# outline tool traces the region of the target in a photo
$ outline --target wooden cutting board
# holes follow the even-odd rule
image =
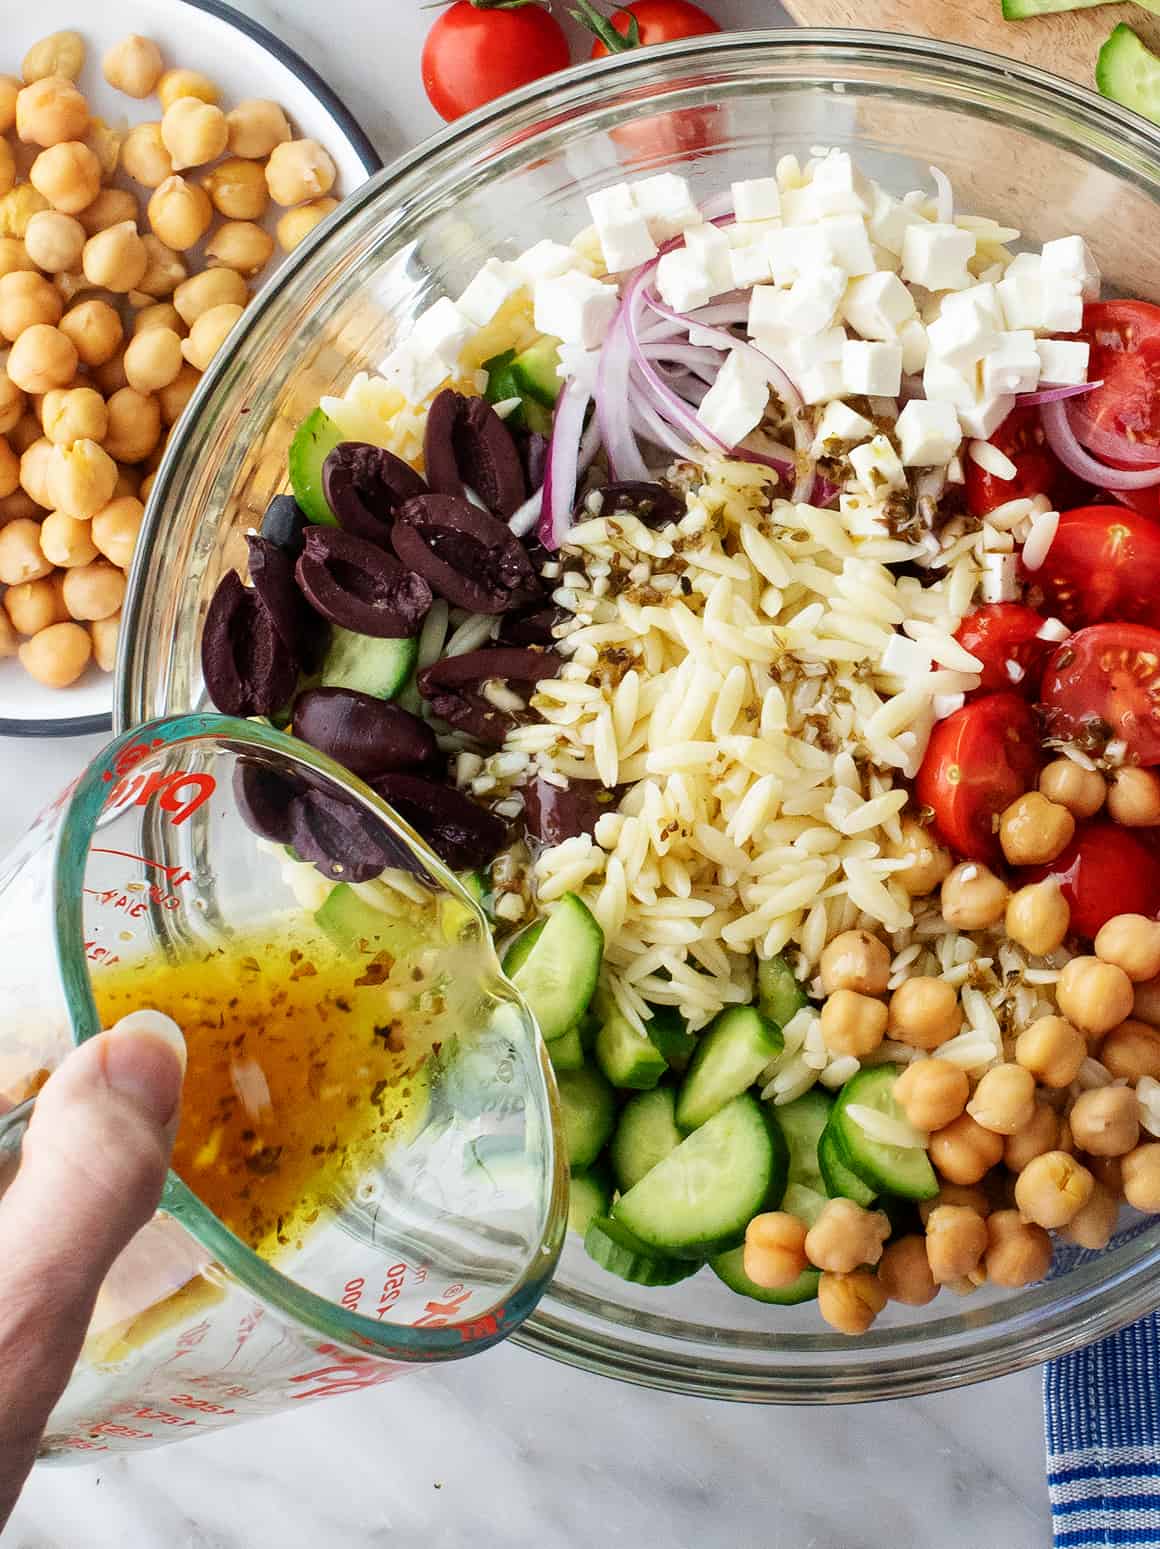
[[[786,9],[800,25],[868,28],[916,34],[970,46],[1029,63],[1083,85],[1093,86],[1096,53],[1116,24],[1127,21],[1151,47],[1160,52],[1160,19],[1131,4],[1111,4],[1060,15],[1039,17],[1020,22],[1007,22],[1002,19],[1000,0],[783,0]]]

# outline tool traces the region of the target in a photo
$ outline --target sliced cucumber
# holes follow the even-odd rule
[[[818,1157],[818,1144],[831,1114],[833,1101],[826,1092],[815,1087],[790,1103],[776,1108],[776,1116],[784,1133],[789,1151],[788,1183],[803,1185],[817,1192],[824,1192],[825,1186]]]
[[[509,978],[513,980],[515,974],[526,960],[542,933],[547,923],[546,916],[525,929],[508,944],[502,958],[502,967]]]
[[[370,905],[347,884],[340,884],[332,890],[314,917],[321,930],[345,953],[355,956],[367,955],[385,949],[400,957],[413,953],[424,940],[423,934],[406,917],[391,914]]]
[[[557,370],[559,363],[559,340],[545,336],[514,357],[508,368],[517,391],[525,400],[530,400],[550,409],[555,405],[562,386]]]
[[[518,382],[511,366],[517,357],[515,350],[509,350],[484,363],[484,368],[488,373],[488,385],[485,396],[489,402],[496,404],[515,399],[520,399],[518,407],[514,407],[506,419],[507,425],[513,429],[550,434],[552,419],[551,411],[535,398],[527,395]]]
[[[566,1149],[572,1172],[583,1172],[596,1160],[611,1134],[615,1123],[616,1103],[612,1089],[598,1071],[586,1066],[578,1070],[558,1072],[557,1077]]]
[[[834,1131],[828,1125],[818,1142],[817,1151],[820,1169],[827,1193],[831,1198],[840,1197],[849,1199],[865,1208],[872,1204],[876,1196],[875,1191],[844,1162]]]
[[[905,1114],[893,1095],[894,1085],[901,1072],[897,1066],[884,1065],[860,1071],[843,1085],[834,1107],[831,1126],[842,1159],[875,1193],[895,1195],[905,1199],[920,1200],[934,1197],[938,1192],[938,1181],[925,1150],[920,1147],[903,1147],[872,1139],[848,1113],[850,1104],[863,1105],[889,1118],[905,1123]]]
[[[1111,0],[1002,0],[1002,16],[1008,20],[1021,20],[1043,15],[1061,13],[1081,9],[1093,8],[1109,3]]]
[[[779,1028],[783,1028],[801,1008],[808,1004],[808,997],[785,960],[779,956],[758,962],[758,1006],[762,1014]]]
[[[585,1250],[592,1259],[607,1271],[626,1281],[645,1286],[664,1286],[674,1284],[696,1273],[701,1266],[699,1262],[668,1258],[654,1254],[616,1219],[596,1216],[590,1223],[585,1234]]]
[[[681,1015],[673,1007],[655,1007],[652,1016],[645,1024],[648,1036],[664,1057],[669,1067],[679,1073],[685,1070],[695,1051],[697,1042],[695,1036],[689,1032]]]
[[[784,1050],[784,1041],[778,1028],[755,1008],[746,1006],[730,1008],[717,1017],[709,1030],[701,1037],[680,1089],[676,1113],[678,1125],[686,1131],[696,1129],[752,1085],[769,1061]]]
[[[754,1097],[739,1095],[695,1131],[619,1199],[613,1215],[653,1251],[686,1259],[703,1259],[741,1244],[748,1222],[763,1209],[779,1201],[784,1190],[787,1161],[784,1140]]]
[[[557,1072],[563,1071],[578,1070],[585,1064],[585,1053],[578,1028],[573,1027],[561,1037],[555,1040],[547,1047],[553,1067]]]
[[[322,478],[323,466],[327,457],[345,438],[335,423],[318,407],[298,426],[289,449],[288,468],[294,495],[300,508],[311,522],[336,527],[337,522],[325,498]]]
[[[618,1186],[625,1193],[679,1145],[684,1138],[675,1121],[675,1092],[667,1087],[641,1093],[629,1101],[621,1111],[610,1149],[610,1157]]]
[[[799,1304],[816,1298],[821,1271],[811,1268],[804,1270],[792,1284],[786,1287],[772,1289],[759,1286],[746,1275],[743,1262],[744,1248],[738,1247],[716,1256],[709,1261],[709,1268],[734,1292],[764,1303],[786,1306]]]
[[[1095,76],[1098,89],[1102,95],[1141,114],[1154,122],[1160,122],[1160,57],[1153,53],[1127,24],[1121,22],[1112,32],[1101,48],[1097,57]]]
[[[596,1166],[586,1173],[570,1178],[568,1229],[583,1236],[593,1218],[606,1215],[610,1207],[612,1198],[612,1184],[604,1169]]]
[[[414,638],[370,638],[334,625],[319,679],[322,686],[346,688],[386,700],[398,694],[411,676],[418,656],[418,641]]]
[[[652,1090],[669,1069],[663,1055],[653,1042],[628,1019],[609,994],[600,988],[595,995],[594,1006],[599,1023],[594,1049],[595,1061],[613,1086],[633,1090]]]
[[[529,928],[536,933],[529,944],[525,932],[505,954],[504,967],[513,984],[522,992],[547,1043],[565,1034],[585,1013],[596,989],[604,945],[603,930],[579,896],[569,892],[554,905],[546,920]]]
[[[807,1228],[812,1227],[828,1202],[828,1196],[823,1192],[799,1183],[788,1183],[780,1207],[784,1211],[795,1216],[806,1224]]]

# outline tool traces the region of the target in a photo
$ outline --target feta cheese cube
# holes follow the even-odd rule
[[[926,399],[933,402],[947,402],[958,408],[972,407],[977,397],[974,381],[932,354],[927,360],[923,373],[923,384]]]
[[[990,281],[971,284],[969,289],[947,293],[940,299],[940,316],[970,316],[997,332],[1004,328],[1004,317],[996,284]]]
[[[898,338],[903,354],[903,370],[906,375],[913,375],[921,372],[927,363],[928,351],[927,327],[917,318],[911,318],[900,327]]]
[[[853,449],[849,454],[849,460],[859,482],[868,494],[879,497],[892,490],[904,490],[907,486],[907,475],[890,441],[882,434],[878,434],[870,441]]]
[[[1031,392],[1036,389],[1040,375],[1040,358],[1037,352],[1034,333],[1029,330],[1000,332],[996,337],[996,344],[983,360],[982,371],[983,393],[990,396]]]
[[[828,402],[840,396],[843,390],[843,375],[840,361],[823,362],[798,370],[794,379],[805,403],[811,405]]]
[[[1015,405],[1014,395],[982,396],[970,405],[958,408],[960,424],[965,434],[977,439],[988,440],[1008,416]]]
[[[903,407],[896,425],[903,465],[932,467],[945,465],[956,453],[961,442],[961,433],[956,409],[953,403],[913,399]]]
[[[870,232],[875,242],[897,256],[902,254],[906,231],[913,226],[924,226],[928,224],[921,215],[876,185],[868,222]]]
[[[666,253],[660,258],[656,272],[656,285],[662,300],[675,311],[684,312],[707,305],[713,294],[713,279],[706,269],[687,248],[680,247]]]
[[[953,225],[934,222],[908,226],[904,234],[902,252],[904,280],[936,291],[965,289],[975,283],[966,266],[975,253],[975,239],[972,234]]]
[[[384,378],[399,390],[409,403],[416,405],[421,404],[445,382],[450,374],[450,368],[435,355],[415,348],[409,338],[394,349],[383,362],[382,371]]]
[[[1030,329],[1034,330],[1043,328],[1043,283],[1041,258],[1031,254],[1019,254],[1009,265],[1002,280],[996,286],[1000,299],[1007,329],[1015,331]]]
[[[746,289],[767,283],[771,277],[771,271],[767,248],[764,242],[759,240],[743,245],[730,247],[729,260],[732,284],[737,288]]]
[[[1047,339],[1037,341],[1035,347],[1040,365],[1040,376],[1042,381],[1060,385],[1078,385],[1087,382],[1090,348],[1087,342]]]
[[[889,638],[881,656],[878,670],[884,675],[907,678],[921,676],[930,671],[932,664],[932,655],[922,644],[898,633],[893,633]]]
[[[765,177],[732,182],[732,193],[736,221],[743,222],[770,219],[781,215],[780,191],[776,177]]]
[[[782,354],[796,369],[805,370],[818,365],[831,364],[840,367],[846,336],[844,328],[837,326],[808,336],[798,336],[782,347]]]
[[[790,333],[786,314],[789,292],[767,284],[753,286],[751,291],[747,324],[747,330],[752,338],[764,337],[781,340],[787,339]]]
[[[845,214],[824,219],[804,233],[805,251],[809,260],[808,267],[830,265],[840,268],[847,276],[854,277],[873,273],[875,268],[873,253],[864,220],[858,214]]]
[[[524,287],[525,279],[515,264],[491,257],[483,266],[464,290],[456,304],[469,321],[478,327],[484,327],[491,321],[510,297]]]
[[[789,225],[811,224],[826,217],[843,214],[868,214],[868,203],[859,190],[859,179],[848,153],[834,151],[828,154],[814,164],[809,182],[803,187],[784,190],[782,196],[782,215]]]
[[[699,407],[698,414],[705,426],[729,447],[735,446],[759,424],[765,413],[769,396],[769,385],[760,361],[755,361],[750,352],[735,349],[730,352]]]
[[[849,394],[865,394],[891,398],[897,395],[901,387],[902,350],[900,345],[876,341],[850,340],[844,345],[842,359],[842,372],[845,391]]]
[[[449,297],[438,300],[418,317],[406,342],[418,354],[426,353],[435,357],[450,370],[456,366],[460,353],[474,331],[472,323]]]
[[[534,322],[537,329],[568,343],[582,344],[586,349],[594,349],[602,343],[618,310],[619,300],[615,287],[577,271],[538,281],[534,294]]]
[[[656,241],[663,242],[702,222],[702,216],[694,201],[687,180],[675,174],[664,173],[630,185],[637,209],[644,216],[651,234]]]
[[[589,194],[587,199],[608,271],[614,273],[639,266],[656,256],[657,248],[643,216],[637,208],[631,189],[624,183]]]
[[[1078,286],[1071,278],[1044,273],[1042,277],[1042,326],[1045,331],[1055,333],[1074,333],[1082,327],[1083,313],[1083,296]]]
[[[637,207],[632,189],[624,182],[593,192],[587,196],[587,204],[598,232],[603,225],[630,217],[638,213]]]
[[[1077,234],[1048,241],[1042,247],[1042,272],[1045,277],[1055,275],[1068,279],[1078,288],[1086,301],[1099,299],[1101,284],[1100,270],[1084,239]]]
[[[685,248],[703,268],[710,278],[713,295],[718,295],[732,288],[734,284],[730,261],[731,252],[728,238],[724,231],[711,224],[707,223],[689,229],[685,235]]]
[[[928,347],[930,355],[959,371],[965,373],[994,348],[999,335],[987,320],[972,308],[949,310],[944,308],[927,329]]]
[[[842,305],[843,317],[863,338],[892,342],[898,340],[900,327],[915,316],[915,305],[910,292],[896,274],[879,271],[851,280]]]
[[[852,443],[873,437],[874,425],[839,399],[827,404],[819,421],[810,454],[816,457],[832,454],[834,443]]]
[[[995,603],[1015,601],[1018,595],[1017,558],[1013,553],[992,553],[984,554],[982,565],[983,572],[980,583],[980,596],[984,603]]]
[[[749,221],[737,221],[730,225],[721,228],[726,236],[731,247],[744,247],[751,243],[763,241],[769,232],[782,229],[782,222],[776,219]]]
[[[832,265],[823,265],[799,276],[785,296],[784,309],[789,328],[799,335],[811,335],[827,328],[833,321],[846,287],[846,274],[842,269]]]
[[[805,235],[801,230],[783,228],[770,231],[764,239],[764,243],[772,277],[776,284],[784,286],[791,284],[797,277],[801,266],[809,267],[810,255],[806,250]]]
[[[582,261],[574,249],[549,239],[544,239],[514,259],[514,265],[528,283],[535,284],[539,279],[554,277],[582,266]]]

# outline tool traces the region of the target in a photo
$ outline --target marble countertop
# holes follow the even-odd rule
[[[655,1393],[609,1382],[506,1347],[462,1364],[150,1454],[34,1474],[4,1539],[6,1549],[461,1549],[579,1549],[595,1541],[611,1549],[648,1542],[674,1549],[721,1545],[757,1549],[1046,1549],[1051,1537],[1044,1479],[1039,1373],[1030,1371],[974,1389],[893,1404],[795,1410],[723,1404]],[[343,96],[387,160],[439,126],[420,88],[420,43],[433,15],[416,0],[241,0],[241,6],[301,52]],[[86,739],[43,744],[0,740],[0,852],[13,840],[49,791],[65,784],[100,744]],[[776,24],[781,14],[771,0],[711,0],[710,9],[727,26]]]

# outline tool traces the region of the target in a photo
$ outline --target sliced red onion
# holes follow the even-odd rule
[[[725,349],[740,349],[752,355],[760,362],[769,383],[795,415],[805,407],[800,392],[781,366],[765,353],[747,340],[741,340],[723,330],[708,327],[698,323],[704,334],[715,334]],[[649,307],[671,320],[687,322],[689,315],[676,313],[665,305],[654,293],[646,292],[644,299]]]
[[[944,224],[952,224],[954,219],[954,202],[952,186],[948,177],[940,168],[930,165],[929,170],[937,189],[936,202],[937,221]]]
[[[1081,443],[1099,457],[1128,464],[1154,466],[1160,463],[1160,446],[1154,446],[1131,440],[1126,436],[1106,430],[1091,423],[1084,412],[1086,405],[1076,405],[1069,415],[1072,428]]]
[[[594,460],[600,449],[602,441],[598,419],[593,414],[584,432],[581,440],[579,452],[578,470],[581,474],[586,471]]]
[[[576,492],[584,417],[590,398],[587,387],[574,378],[567,381],[557,400],[548,452],[538,531],[540,540],[550,552],[558,549],[570,528]]]
[[[1050,385],[1032,392],[1016,395],[1016,406],[1040,405],[1077,397],[1089,393],[1097,387],[1102,386],[1102,380],[1094,382],[1076,385]]]
[[[1091,483],[1112,491],[1148,488],[1160,484],[1160,467],[1135,471],[1116,469],[1091,457],[1080,444],[1070,424],[1066,406],[1059,402],[1049,402],[1040,406],[1040,414],[1048,443],[1059,461],[1073,473]]]
[[[601,351],[595,386],[596,416],[613,480],[648,481],[648,470],[636,444],[629,418],[628,388],[630,355],[625,323],[626,307],[623,300]]]
[[[659,363],[678,362],[694,368],[703,367],[715,373],[722,364],[718,350],[707,346],[694,346],[687,343],[663,343],[642,343],[642,349],[646,357]]]
[[[635,430],[655,445],[666,449],[682,460],[688,460],[695,457],[694,449],[685,441],[662,418],[643,394],[638,393],[630,399],[630,412]]]
[[[821,507],[827,507],[840,494],[840,487],[819,475],[814,493],[816,504]]]

